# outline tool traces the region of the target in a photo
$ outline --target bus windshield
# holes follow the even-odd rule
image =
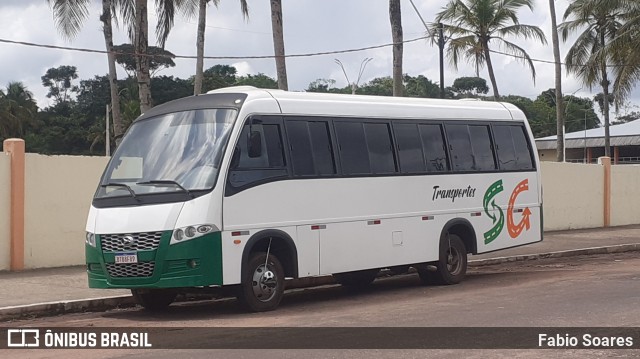
[[[123,196],[134,196],[148,194],[183,192],[189,195],[191,191],[212,189],[215,183],[228,137],[237,114],[236,109],[200,109],[166,114],[134,122],[118,147],[109,163],[96,194],[96,198]]]

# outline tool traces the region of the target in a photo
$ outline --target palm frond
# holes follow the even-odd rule
[[[529,66],[532,76],[535,85],[536,71],[533,62],[527,52],[521,47],[513,43],[503,39],[499,38],[501,47],[505,50],[505,52],[513,55],[520,61],[524,62]]]
[[[88,10],[91,0],[46,0],[52,6],[56,27],[61,34],[68,39],[75,37],[79,32],[83,23],[89,15],[89,10]]]

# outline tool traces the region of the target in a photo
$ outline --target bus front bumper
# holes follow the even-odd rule
[[[85,250],[89,288],[177,288],[222,285],[222,259],[221,236],[220,232],[209,233],[197,238],[170,245],[172,231],[164,231],[161,237],[159,246],[152,250],[142,250],[130,252],[108,252],[102,250],[100,235],[96,235],[96,247],[85,243]],[[116,254],[135,254],[137,263],[115,263]]]

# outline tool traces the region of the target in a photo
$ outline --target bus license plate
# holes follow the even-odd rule
[[[134,252],[130,253],[126,253],[116,254],[115,257],[115,263],[118,264],[138,263],[137,254]]]

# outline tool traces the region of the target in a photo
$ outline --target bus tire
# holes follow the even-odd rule
[[[369,285],[374,281],[378,274],[380,270],[378,269],[371,269],[367,270],[358,271],[341,273],[332,274],[337,283],[341,284],[343,286],[356,288],[361,287],[365,287]]]
[[[285,280],[283,267],[277,257],[270,253],[267,265],[267,271],[265,271],[265,262],[267,258],[267,253],[254,253],[246,264],[247,266],[246,274],[241,283],[238,299],[247,310],[255,312],[260,312],[273,310],[277,308],[284,294]]]
[[[165,310],[175,299],[177,295],[176,291],[165,289],[151,289],[147,290],[131,289],[131,293],[138,304],[148,311],[157,312]]]
[[[448,285],[457,284],[462,281],[466,274],[467,266],[467,252],[464,244],[460,237],[454,234],[447,234],[440,240],[440,247],[439,260],[434,263],[436,270],[431,272],[427,266],[419,266],[417,270],[422,282],[426,284],[435,284]]]

